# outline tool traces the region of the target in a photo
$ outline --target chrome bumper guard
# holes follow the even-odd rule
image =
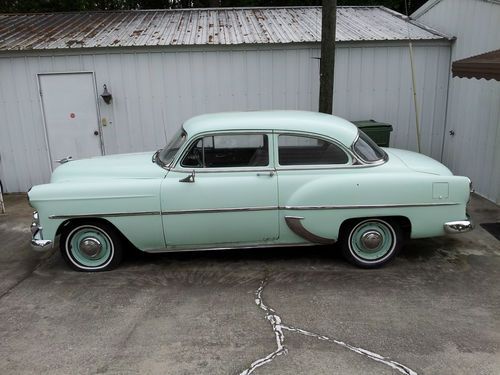
[[[42,227],[40,226],[38,212],[34,210],[33,215],[33,221],[31,225],[31,231],[32,235],[31,246],[33,250],[38,251],[44,251],[52,248],[52,241],[43,239]]]
[[[474,229],[474,225],[472,221],[469,216],[468,214],[467,216],[467,220],[456,221],[448,222],[444,224],[444,229],[447,234],[451,234],[464,233],[470,231]]]

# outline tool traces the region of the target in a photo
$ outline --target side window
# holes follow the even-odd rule
[[[215,135],[202,138],[195,142],[180,164],[184,167],[212,168],[231,167],[242,167],[265,166],[269,165],[269,157],[268,136],[263,134],[231,134],[227,135]]]
[[[344,164],[348,163],[349,159],[347,155],[341,148],[334,144],[324,140],[317,138],[305,136],[289,135],[279,135],[278,150],[279,164],[284,166],[295,165],[317,165],[340,164]]]

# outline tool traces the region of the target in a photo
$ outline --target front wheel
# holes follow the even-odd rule
[[[99,222],[88,222],[84,223],[76,223],[70,224],[64,229],[60,239],[60,247],[61,253],[64,259],[69,266],[78,271],[85,271],[89,272],[106,271],[114,268],[121,262],[122,256],[122,248],[121,239],[111,225]]]
[[[397,222],[393,220],[383,219],[361,219],[363,220],[353,221],[344,226],[341,236],[341,245],[343,254],[346,259],[353,264],[363,268],[374,268],[379,267],[393,259],[397,255],[403,244],[403,238],[401,230]]]

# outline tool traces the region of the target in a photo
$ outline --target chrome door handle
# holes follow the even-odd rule
[[[179,182],[190,183],[194,183],[195,181],[195,170],[193,170],[188,176],[179,180]]]
[[[264,176],[273,177],[275,173],[274,171],[269,171],[271,172],[261,172],[257,173],[257,176]]]

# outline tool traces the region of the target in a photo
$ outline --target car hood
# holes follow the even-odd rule
[[[53,173],[51,178],[51,182],[59,182],[80,179],[88,180],[94,178],[105,178],[109,179],[118,178],[157,178],[162,177],[166,174],[165,170],[152,161],[153,150],[151,152],[123,154],[95,157],[87,159],[82,159],[70,161],[57,167]]]
[[[452,175],[452,172],[445,166],[439,162],[425,155],[410,151],[398,149],[390,148],[384,148],[390,158],[398,158],[402,162],[409,168],[415,171],[419,172],[432,174],[439,175]]]

